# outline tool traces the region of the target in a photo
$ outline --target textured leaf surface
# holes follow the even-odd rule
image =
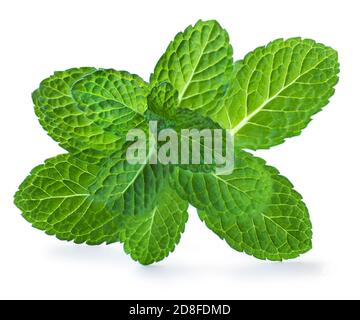
[[[215,21],[200,21],[193,26],[188,27],[184,32],[178,34],[168,47],[165,53],[159,61],[151,78],[151,84],[155,85],[160,82],[167,81],[172,84],[179,94],[179,107],[195,110],[204,115],[210,114],[216,111],[219,106],[220,97],[224,94],[226,87],[226,74],[231,67],[232,63],[232,48],[229,42],[229,37],[226,31]]]
[[[160,165],[141,164],[137,165],[131,165],[124,159],[123,154],[119,153],[112,156],[99,172],[97,181],[93,186],[92,190],[96,198],[107,198],[107,208],[115,217],[118,212],[122,212],[122,220],[123,226],[120,239],[124,244],[125,251],[131,255],[133,259],[143,264],[150,264],[162,260],[172,252],[179,241],[187,220],[187,211],[188,203],[180,198],[175,191],[170,188],[169,184],[170,174],[169,167]]]
[[[183,197],[187,197],[190,203],[197,207],[200,218],[205,221],[206,225],[229,244],[234,250],[242,251],[261,259],[278,260],[294,258],[311,249],[311,224],[307,209],[303,202],[301,197],[286,178],[280,176],[274,168],[265,166],[264,161],[242,152],[237,155],[236,167],[232,175],[218,176],[214,174],[195,173],[179,169],[177,173],[180,184],[180,191]]]
[[[173,190],[166,186],[157,195],[156,199],[153,204],[154,208],[148,212],[140,215],[126,217],[125,227],[121,234],[121,240],[124,244],[125,251],[131,255],[133,259],[145,265],[147,265],[161,260],[168,256],[173,251],[180,240],[181,232],[183,234],[188,217],[187,211],[188,203],[180,198]]]
[[[143,124],[144,120],[133,111],[119,101],[95,99],[94,95],[87,101],[89,105],[81,105],[75,101],[72,95],[72,88],[75,83],[87,75],[95,75],[99,72],[92,68],[82,68],[78,69],[72,69],[61,72],[57,72],[51,77],[43,81],[38,90],[34,91],[33,98],[36,112],[42,125],[48,132],[51,137],[60,143],[61,146],[73,154],[77,154],[83,158],[91,161],[96,162],[122,147],[125,142],[125,137],[124,133],[129,129]],[[146,96],[142,100],[146,102]],[[117,90],[126,90],[120,88]]]
[[[77,243],[99,244],[104,242],[109,243],[119,240],[120,221],[119,216],[113,216],[106,206],[106,199],[95,198],[90,191],[90,186],[95,182],[98,167],[67,155],[62,155],[48,160],[42,165],[36,167],[21,185],[15,197],[15,203],[23,213],[24,218],[30,222],[33,226],[63,240],[73,241]]]
[[[148,97],[148,105],[150,110],[159,116],[162,116],[168,119],[174,119],[178,105],[178,93],[170,83],[166,82],[162,82],[154,87],[151,91]]]
[[[111,69],[100,69],[84,77],[73,86],[72,90],[72,94],[76,101],[82,106],[84,111],[87,111],[85,107],[99,104],[99,103],[106,101],[112,101],[117,102],[124,107],[128,108],[140,114],[143,114],[147,108],[147,97],[149,93],[149,88],[147,83],[138,76],[124,71],[118,71]],[[111,116],[117,119],[116,110],[108,110],[112,111]],[[91,110],[89,111],[96,113],[97,110]],[[105,111],[99,110],[102,111],[105,115]]]
[[[200,172],[204,172],[215,171],[216,168],[215,157],[223,156],[225,148],[226,148],[225,133],[218,124],[209,118],[201,115],[195,111],[187,109],[177,109],[176,112],[173,125],[173,129],[177,132],[179,141],[179,155],[183,155],[185,150],[182,150],[182,146],[188,144],[189,146],[188,151],[190,160],[188,164],[182,162],[178,165],[185,169]],[[220,150],[214,148],[214,131],[210,131],[210,136],[211,140],[209,144],[204,140],[205,133],[210,130],[216,129],[222,133],[223,140],[222,149]],[[193,146],[198,144],[199,154],[199,163],[197,164],[192,162],[193,152]],[[208,154],[212,154],[212,161],[210,162],[206,159]]]
[[[338,81],[339,66],[337,52],[330,48],[310,40],[303,40],[298,37],[286,40],[276,40],[265,47],[261,47],[248,54],[243,61],[239,61],[235,65],[227,94],[224,100],[221,112],[214,117],[223,127],[232,129],[232,133],[237,136],[237,143],[240,148],[258,149],[267,148],[282,143],[285,138],[300,134],[302,129],[306,127],[313,115],[321,110],[329,101],[334,92],[334,87]]]
[[[120,212],[125,215],[140,215],[153,209],[153,204],[160,189],[167,180],[169,176],[169,167],[160,165],[140,164],[129,164],[126,160],[125,156],[123,152],[119,152],[112,155],[102,166],[100,170],[96,181],[91,188],[92,193],[101,199],[107,199],[107,205],[109,210],[115,213]]]

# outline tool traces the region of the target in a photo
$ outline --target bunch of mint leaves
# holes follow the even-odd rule
[[[338,79],[339,66],[337,52],[312,40],[297,38],[276,40],[249,53],[243,60],[234,62],[227,32],[215,21],[200,21],[177,35],[157,64],[149,82],[127,72],[86,67],[57,72],[42,82],[33,95],[36,113],[44,130],[68,152],[50,159],[34,169],[21,185],[15,196],[15,203],[22,212],[25,219],[35,227],[62,240],[95,245],[123,242],[125,251],[135,260],[146,265],[162,260],[175,250],[188,219],[188,204],[196,208],[200,218],[209,228],[234,249],[258,258],[276,261],[295,258],[312,248],[312,228],[307,208],[291,183],[274,168],[266,165],[264,161],[243,150],[267,149],[280,144],[287,138],[300,134],[314,115],[328,103]],[[124,157],[126,133],[133,128],[148,129],[148,121],[155,118],[162,119],[165,125],[181,128],[211,126],[230,130],[235,140],[235,168],[231,175],[219,175],[202,167],[153,164],[129,164]]]

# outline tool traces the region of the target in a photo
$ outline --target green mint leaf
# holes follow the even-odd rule
[[[151,78],[152,85],[165,81],[170,82],[178,92],[179,107],[195,110],[204,115],[208,115],[214,113],[220,106],[219,102],[226,89],[227,77],[227,73],[232,65],[232,48],[229,42],[229,37],[226,31],[215,21],[200,21],[193,26],[188,27],[184,32],[178,34],[168,47],[165,53],[160,59]]]
[[[115,216],[107,208],[106,199],[100,199],[91,194],[90,189],[96,178],[98,167],[68,155],[60,155],[47,161],[34,169],[21,185],[15,196],[15,203],[22,212],[25,219],[31,223],[34,227],[44,231],[50,235],[54,235],[61,240],[74,241],[75,243],[100,244],[104,242],[111,243],[119,240],[121,221],[119,215]]]
[[[138,261],[142,264],[147,265],[164,259],[173,251],[180,240],[181,235],[184,231],[188,216],[187,209],[188,203],[180,198],[177,194],[167,186],[158,193],[154,204],[154,208],[148,212],[138,215],[126,216],[125,228],[122,230],[120,238],[124,245],[125,250],[134,260]]]
[[[104,158],[115,151],[121,149],[125,142],[125,134],[130,129],[139,126],[144,126],[144,119],[134,111],[130,109],[119,101],[112,100],[106,101],[101,101],[94,95],[89,97],[90,93],[83,92],[82,94],[73,89],[74,84],[77,87],[84,83],[82,79],[87,76],[94,75],[91,79],[100,73],[92,68],[81,68],[79,69],[72,69],[61,72],[57,72],[52,76],[41,83],[39,89],[33,93],[33,99],[35,106],[36,113],[42,125],[53,139],[60,143],[60,146],[67,150],[72,154],[93,162],[97,162]],[[87,99],[88,105],[81,104],[80,98]],[[146,105],[146,91],[138,93],[144,95],[143,100]],[[141,82],[136,77],[134,83]],[[133,100],[133,95],[127,95]],[[139,89],[134,86],[133,90]],[[126,78],[131,76],[125,74]],[[145,108],[139,104],[140,108]],[[127,86],[126,90],[130,90]],[[137,105],[135,101],[133,105]]]
[[[81,135],[77,133],[76,128],[67,121],[68,117],[74,115],[78,117],[79,121],[85,122],[82,112],[74,102],[71,95],[71,86],[82,77],[87,74],[94,72],[95,68],[85,68],[72,69],[62,72],[55,72],[54,75],[42,81],[39,88],[32,95],[35,106],[35,112],[38,117],[41,124],[51,137],[67,150],[71,151],[76,150],[76,146],[85,140]]]
[[[104,164],[98,174],[97,182],[91,188],[93,194],[99,199],[107,199],[107,208],[115,216],[121,213],[122,225],[120,236],[120,241],[124,243],[124,249],[135,260],[143,264],[150,264],[162,260],[174,251],[176,245],[179,241],[188,217],[187,212],[188,202],[180,198],[175,191],[169,187],[170,171],[168,166],[144,164],[132,165],[127,162],[122,153],[116,153]]]
[[[278,39],[267,46],[258,48],[246,56],[244,60],[235,64],[228,91],[223,103],[223,109],[213,118],[225,128],[229,128],[236,137],[238,146],[242,148],[257,149],[267,148],[282,143],[285,138],[299,135],[302,129],[306,127],[314,114],[318,112],[329,102],[329,98],[334,94],[334,87],[338,81],[339,65],[337,51],[311,40],[303,40],[298,37],[286,40]]]
[[[111,69],[101,69],[85,76],[80,81],[76,82],[72,88],[72,94],[74,98],[79,105],[84,107],[82,111],[87,112],[85,107],[103,103],[111,101],[117,102],[124,107],[128,108],[140,114],[143,114],[147,108],[147,97],[149,93],[149,88],[147,83],[138,76],[124,71],[118,71]],[[104,117],[109,113],[117,120],[116,113],[119,110],[112,110],[111,108],[108,110],[102,110],[99,108],[94,113]],[[105,121],[110,122],[111,118],[105,119]]]
[[[182,196],[187,198],[191,204],[197,207],[200,218],[205,221],[206,225],[233,248],[238,251],[244,252],[260,259],[279,260],[295,258],[311,249],[311,224],[307,209],[303,202],[301,197],[286,178],[280,176],[277,170],[271,167],[267,167],[263,161],[244,152],[238,153],[234,172],[230,175],[219,176],[215,174],[195,173],[178,169],[177,176]]]

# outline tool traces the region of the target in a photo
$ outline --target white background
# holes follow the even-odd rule
[[[224,0],[138,1],[11,0],[0,2],[0,153],[0,298],[19,298],[180,299],[267,299],[360,298],[360,256],[359,243],[360,216],[359,201],[360,195],[359,140],[360,107],[359,92],[360,59],[359,22],[360,4],[358,0],[326,1],[255,1]],[[314,226],[314,250],[294,261],[282,263],[264,262],[234,251],[202,225],[193,209],[181,242],[173,254],[161,263],[148,267],[140,266],[123,253],[121,245],[90,247],[61,242],[34,229],[20,216],[20,211],[12,204],[12,198],[18,186],[33,167],[62,152],[40,126],[34,114],[30,95],[40,82],[55,71],[77,66],[93,66],[128,70],[147,79],[159,57],[175,34],[199,19],[217,19],[230,33],[236,59],[242,58],[247,52],[276,38],[299,36],[312,38],[335,48],[339,51],[341,65],[341,79],[335,95],[325,110],[317,115],[300,137],[289,139],[286,143],[271,150],[257,153],[277,168],[292,181],[308,205]]]

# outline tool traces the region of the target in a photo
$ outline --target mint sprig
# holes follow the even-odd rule
[[[21,185],[15,196],[15,203],[29,222],[35,227],[62,240],[93,245],[123,242],[125,251],[142,264],[150,264],[166,258],[179,241],[188,217],[187,208],[189,204],[197,208],[201,221],[234,249],[262,259],[279,260],[295,258],[311,249],[311,224],[307,208],[291,183],[274,168],[242,149],[266,149],[281,143],[287,138],[300,134],[314,115],[328,103],[338,79],[339,65],[336,51],[314,41],[297,38],[275,41],[250,53],[241,61],[233,62],[228,33],[215,21],[200,21],[175,37],[156,66],[149,83],[128,72],[90,68],[79,68],[58,72],[42,82],[33,95],[36,113],[44,130],[68,152],[51,159],[34,169]],[[148,132],[149,120],[158,119],[163,127],[170,127],[178,131],[182,128],[221,128],[230,130],[235,139],[235,170],[229,175],[222,175],[202,165],[129,164],[124,156],[127,148],[126,134],[130,129],[138,128]]]

